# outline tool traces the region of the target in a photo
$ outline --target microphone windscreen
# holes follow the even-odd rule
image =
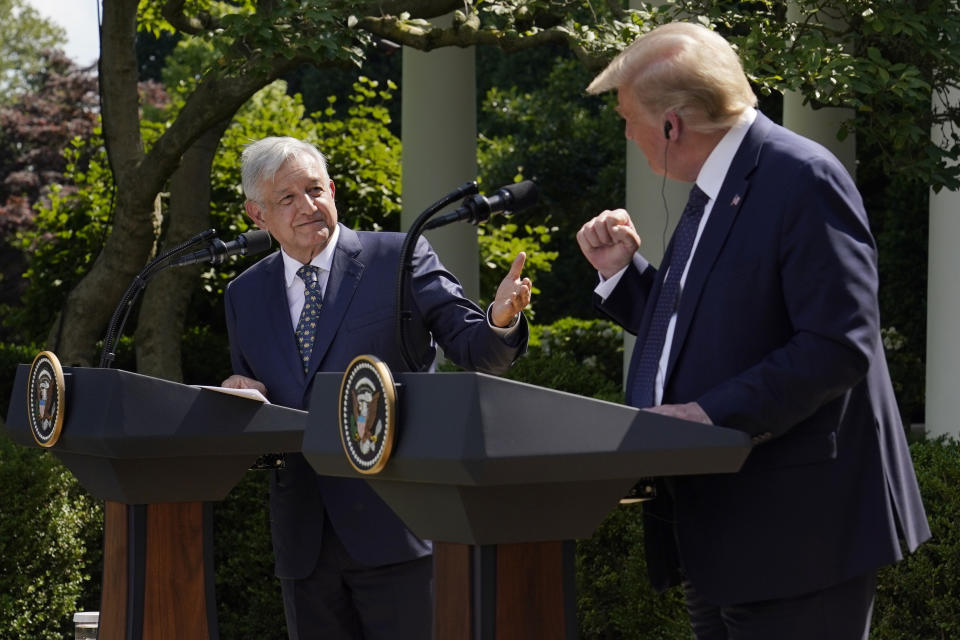
[[[521,210],[532,206],[537,202],[538,196],[538,186],[532,181],[526,180],[521,182],[512,184],[501,188],[510,194],[509,209],[515,211]]]
[[[253,255],[261,253],[271,248],[271,237],[268,231],[264,230],[254,230],[242,234],[246,239],[246,251],[247,255]]]

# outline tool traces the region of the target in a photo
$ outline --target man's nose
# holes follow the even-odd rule
[[[298,198],[297,202],[298,212],[313,213],[318,208],[313,199],[308,193],[303,193],[300,198]]]

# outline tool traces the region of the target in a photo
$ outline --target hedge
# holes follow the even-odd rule
[[[58,640],[72,633],[72,616],[78,609],[99,608],[99,598],[92,602],[84,599],[83,595],[99,593],[99,584],[89,592],[84,589],[92,586],[91,573],[95,571],[98,584],[102,513],[99,505],[89,498],[66,469],[50,454],[17,445],[4,434],[0,434],[0,581],[0,639]]]

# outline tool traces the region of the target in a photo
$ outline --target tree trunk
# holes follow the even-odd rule
[[[138,372],[155,377],[182,382],[181,343],[188,305],[192,294],[199,282],[199,276],[204,267],[199,265],[166,269],[157,275],[146,290],[138,318],[135,339]],[[165,235],[165,246],[172,247],[209,227],[210,183],[211,168],[221,137],[230,121],[224,121],[203,134],[184,155],[180,166],[171,177],[170,184],[169,225]]]
[[[95,363],[96,345],[109,321],[113,308],[146,260],[154,241],[151,217],[155,196],[160,188],[150,189],[150,185],[138,185],[134,175],[144,156],[139,127],[135,41],[138,0],[104,0],[101,33],[101,61],[100,76],[104,135],[117,189],[112,232],[89,272],[70,293],[61,312],[61,319],[52,327],[47,344],[55,350],[63,364],[89,366]]]
[[[191,145],[207,130],[230,118],[247,99],[262,87],[304,60],[281,56],[262,62],[245,74],[221,74],[221,70],[211,71],[188,99],[177,118],[146,154],[140,132],[137,65],[135,47],[138,0],[103,0],[100,73],[103,131],[117,192],[113,216],[113,228],[91,269],[69,294],[61,312],[48,332],[47,347],[54,350],[65,365],[91,366],[96,364],[97,341],[102,338],[113,311],[127,288],[145,264],[156,239],[153,217],[154,200]]]

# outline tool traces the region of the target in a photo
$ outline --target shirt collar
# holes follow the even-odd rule
[[[701,168],[695,183],[714,201],[718,195],[727,172],[749,128],[757,118],[757,110],[751,107],[742,113],[739,119],[729,130],[713,150]]]
[[[331,270],[334,254],[340,233],[339,224],[335,226],[333,234],[324,249],[311,260],[310,264],[319,268],[323,271],[329,272]],[[297,276],[297,272],[302,265],[299,261],[289,256],[281,247],[281,253],[284,264],[284,271],[286,286],[290,287]]]

